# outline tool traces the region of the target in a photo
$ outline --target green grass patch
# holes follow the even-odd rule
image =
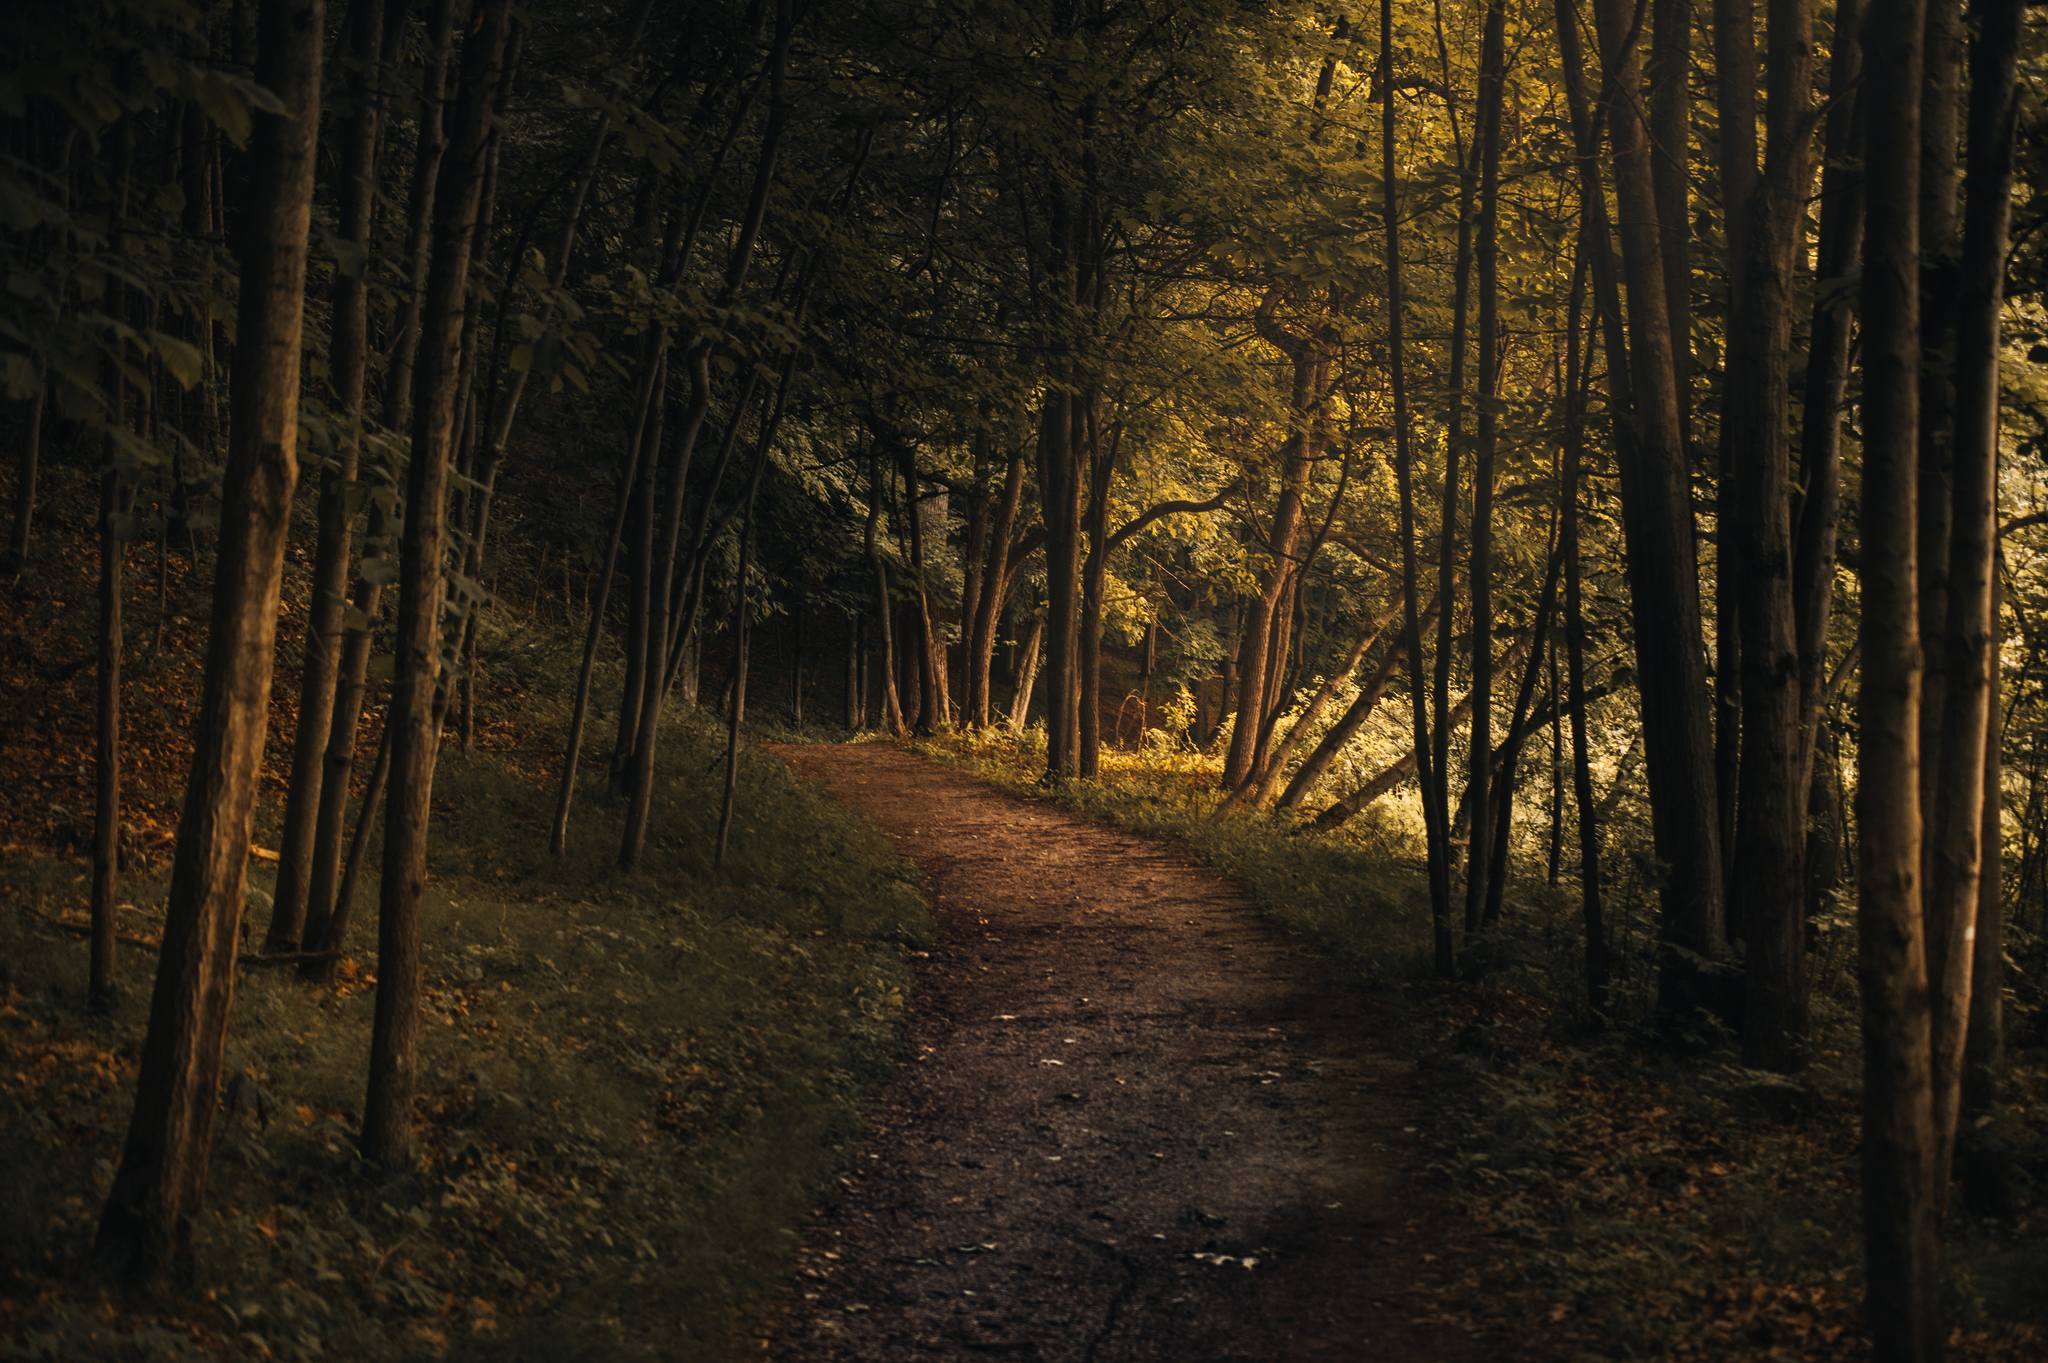
[[[787,1263],[796,1224],[834,1172],[863,1104],[895,1062],[911,952],[932,926],[909,873],[870,827],[793,783],[778,761],[745,757],[732,853],[718,873],[708,863],[722,768],[722,732],[696,719],[673,721],[664,740],[654,833],[643,871],[627,876],[612,867],[623,813],[593,789],[581,795],[568,858],[546,853],[552,795],[514,752],[444,750],[438,775],[425,950],[419,1168],[393,1176],[354,1158],[373,1000],[374,889],[367,889],[340,987],[308,989],[288,969],[244,968],[238,986],[208,1199],[195,1230],[202,1276],[197,1294],[153,1303],[106,1296],[78,1271],[126,1124],[154,954],[123,942],[124,997],[110,1019],[83,1012],[84,943],[59,921],[83,921],[84,870],[59,858],[14,861],[0,876],[0,1270],[0,1356],[23,1359],[329,1358],[656,1359],[717,1356],[741,1306]],[[146,939],[159,932],[164,869],[130,875],[123,931]],[[270,866],[255,864],[246,942],[261,936]],[[559,716],[544,705],[523,715],[522,736],[560,734]]]

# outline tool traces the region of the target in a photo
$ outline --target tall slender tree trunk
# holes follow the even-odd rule
[[[1730,263],[1735,283],[1723,445],[1742,466],[1733,521],[1723,523],[1722,536],[1739,539],[1742,731],[1731,903],[1742,906],[1736,931],[1747,947],[1743,1048],[1748,1064],[1779,1070],[1797,1069],[1806,1059],[1807,1005],[1803,872],[1807,794],[1799,779],[1801,698],[1793,577],[1790,375],[1795,253],[1801,249],[1809,181],[1812,15],[1810,0],[1769,0],[1768,115],[1763,173],[1751,181],[1738,240],[1744,254]]]
[[[1450,922],[1453,849],[1450,843],[1450,737],[1453,726],[1451,692],[1456,591],[1458,500],[1464,437],[1464,408],[1473,250],[1474,206],[1478,187],[1477,158],[1460,131],[1440,1],[1435,6],[1436,34],[1445,108],[1459,171],[1458,217],[1454,261],[1453,306],[1448,379],[1448,411],[1445,424],[1445,459],[1438,546],[1437,594],[1440,602],[1431,690],[1433,732],[1426,767],[1442,841],[1444,866],[1440,890],[1436,878],[1432,879],[1432,918]],[[1439,945],[1437,955],[1440,974],[1446,954]]]
[[[393,531],[401,513],[397,489],[376,489],[370,494],[361,567],[349,602],[356,621],[345,630],[339,660],[335,704],[324,756],[302,941],[312,957],[301,970],[309,978],[326,978],[343,939],[352,904],[342,901],[343,866],[348,799],[360,721],[368,693],[368,672],[384,585],[397,577]],[[427,18],[428,45],[419,104],[408,213],[407,270],[412,286],[404,293],[381,393],[384,425],[397,432],[410,426],[413,398],[412,380],[424,287],[432,244],[430,232],[440,165],[446,142],[443,103],[453,39],[452,0],[433,0]],[[403,36],[402,15],[387,12],[382,57],[392,59]],[[371,802],[367,800],[358,822],[369,823]]]
[[[896,666],[892,620],[893,604],[886,563],[880,551],[879,528],[884,499],[879,451],[870,451],[868,510],[864,527],[864,549],[875,584],[875,675],[880,687],[880,723],[890,736],[901,737],[905,729],[895,677]]]
[[[1863,1190],[1868,1322],[1879,1363],[1934,1363],[1942,1354],[1930,1001],[1922,908],[1919,721],[1921,669],[1915,501],[1920,424],[1919,212],[1920,104],[1926,0],[1873,0],[1866,26],[1869,220],[1864,273],[1864,463],[1862,496],[1863,673],[1858,695],[1859,968],[1864,1049]]]
[[[1998,711],[1994,659],[2001,334],[2017,107],[2016,50],[2019,44],[2020,5],[2014,0],[1978,0],[1970,63],[1969,166],[1957,295],[1953,300],[1954,374],[1953,504],[1950,531],[1946,618],[1942,636],[1926,644],[1944,653],[1946,680],[1933,823],[1925,830],[1934,842],[1927,908],[1929,982],[1934,1001],[1932,1023],[1936,1208],[1945,1206],[1965,1078],[1966,1037],[1973,1012],[1974,940],[1983,934],[1977,920],[1982,877],[1997,882],[1996,785],[1985,780]],[[1991,818],[1984,814],[1988,788],[1995,809]]]
[[[1854,297],[1843,285],[1858,265],[1863,235],[1862,116],[1862,24],[1860,0],[1841,0],[1835,10],[1821,192],[1816,288],[1804,381],[1798,510],[1793,565],[1795,620],[1799,652],[1801,700],[1800,786],[1811,788],[1828,676],[1828,637],[1836,569],[1841,475],[1841,437],[1847,389]]]
[[[356,269],[336,269],[329,350],[329,379],[335,409],[345,421],[334,463],[323,471],[319,499],[312,590],[291,769],[287,784],[279,862],[265,947],[274,952],[298,950],[305,927],[326,753],[334,716],[354,518],[349,502],[360,464],[368,343],[368,249],[376,183],[376,158],[381,110],[380,71],[385,0],[352,0],[347,19],[347,99],[350,112],[340,184],[340,238],[363,257]]]
[[[1472,724],[1468,781],[1482,813],[1472,823],[1464,901],[1464,929],[1469,936],[1482,926],[1492,863],[1491,822],[1487,817],[1488,766],[1492,751],[1492,507],[1498,427],[1498,392],[1500,369],[1498,258],[1499,188],[1505,73],[1505,0],[1489,0],[1481,42],[1478,147],[1480,174],[1477,233],[1478,307],[1478,392],[1469,577],[1471,612]]]
[[[1392,0],[1380,0],[1380,45],[1382,209],[1388,302],[1388,354],[1395,437],[1395,467],[1399,506],[1402,564],[1401,598],[1402,650],[1407,658],[1413,747],[1419,761],[1432,915],[1432,961],[1439,978],[1452,978],[1456,972],[1456,944],[1450,914],[1448,823],[1442,784],[1435,769],[1422,645],[1425,622],[1419,607],[1420,590],[1411,423],[1405,369],[1405,302],[1399,229],[1400,210],[1396,155],[1396,114]],[[1433,608],[1442,611],[1448,624],[1449,552],[1444,553]],[[1447,522],[1452,518],[1454,475],[1447,473],[1445,508]]]
[[[1925,33],[1919,96],[1921,102],[1919,199],[1921,370],[1919,397],[1920,440],[1917,501],[1919,623],[1924,662],[1920,718],[1922,867],[1930,971],[1941,968],[1939,942],[1948,930],[1935,916],[1944,911],[1932,895],[1941,840],[1938,833],[1948,661],[1950,539],[1955,503],[1955,350],[1957,322],[1959,177],[1958,173],[1964,60],[1963,5],[1955,0],[1929,0],[1925,7]],[[1934,1021],[1937,1047],[1942,1048],[1943,1019],[1938,1007]],[[1943,1081],[1937,1064],[1937,1128]]]
[[[1719,842],[1731,890],[1734,882],[1743,729],[1742,708],[1744,485],[1750,475],[1743,408],[1750,402],[1751,338],[1732,344],[1743,315],[1743,272],[1749,257],[1758,172],[1757,22],[1753,0],[1712,0],[1716,66],[1715,94],[1719,112],[1718,165],[1722,191],[1730,343],[1722,375],[1723,417],[1719,432],[1715,551],[1714,746]],[[1737,914],[1730,912],[1723,925],[1732,941],[1741,934]]]
[[[1561,398],[1564,405],[1560,545],[1563,557],[1565,608],[1563,635],[1567,660],[1568,710],[1572,737],[1572,785],[1578,829],[1581,914],[1585,938],[1584,965],[1588,1003],[1597,1017],[1610,1011],[1610,967],[1602,898],[1599,827],[1592,781],[1586,710],[1585,635],[1582,552],[1580,538],[1580,482],[1584,457],[1585,359],[1581,317],[1590,251],[1585,240],[1595,225],[1595,214],[1582,204],[1580,264],[1567,305],[1566,367]]]
[[[1691,89],[1690,82],[1692,0],[1652,0],[1652,32],[1649,68],[1648,123],[1654,155],[1652,167],[1659,218],[1661,257],[1682,424],[1690,430],[1691,391],[1690,142]]]
[[[95,1256],[103,1271],[128,1280],[153,1281],[189,1258],[191,1219],[202,1201],[232,993],[249,844],[267,716],[283,558],[295,481],[301,330],[317,133],[324,9],[320,0],[279,1],[261,8],[258,80],[281,100],[285,112],[257,115],[241,260],[228,465],[224,473],[221,541],[194,759],[179,828],[157,975],[128,1135],[99,1226]]]
[[[109,439],[105,451],[106,466],[100,476],[98,622],[95,701],[95,808],[91,882],[88,1005],[97,1012],[110,1011],[115,995],[116,922],[120,877],[122,666],[124,650],[123,601],[129,513],[132,500],[115,442]],[[125,421],[122,380],[117,376],[113,379],[114,407],[111,419],[116,426]]]
[[[476,26],[464,41],[458,99],[436,196],[432,257],[420,332],[420,359],[401,549],[392,705],[386,719],[392,750],[380,892],[378,982],[361,1144],[366,1160],[400,1168],[410,1160],[420,978],[420,902],[424,889],[431,795],[438,736],[434,729],[436,674],[441,648],[441,610],[449,476],[468,278],[493,113],[511,23],[507,0],[477,0]]]
[[[603,638],[610,593],[615,579],[626,525],[645,452],[638,434],[627,446],[597,584],[586,624],[583,650],[572,706],[570,723],[550,837],[550,852],[558,857],[566,853],[566,840],[584,729],[587,720],[597,654]]]
[[[1607,104],[1630,316],[1628,355],[1630,435],[1621,460],[1624,542],[1651,793],[1653,838],[1665,872],[1661,886],[1659,1002],[1666,1013],[1682,1014],[1708,1003],[1712,991],[1701,964],[1722,953],[1722,875],[1708,685],[1703,644],[1687,459],[1661,269],[1659,228],[1641,111],[1628,94],[1640,85],[1640,67],[1627,0],[1596,0],[1595,12],[1612,99]]]
[[[1047,779],[1056,783],[1079,772],[1078,687],[1082,493],[1078,442],[1074,429],[1080,401],[1065,392],[1050,388],[1044,398],[1038,449],[1042,513],[1046,529],[1048,597],[1047,614]]]

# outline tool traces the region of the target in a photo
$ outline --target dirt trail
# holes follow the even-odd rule
[[[943,925],[913,999],[913,1060],[892,1085],[839,1193],[805,1230],[796,1284],[769,1311],[756,1346],[776,1361],[1010,1358],[1062,1363],[1458,1360],[1478,1352],[1463,1330],[1436,1311],[1449,1288],[1437,1200],[1413,1178],[1413,1067],[1373,1051],[1367,1001],[1329,984],[1326,966],[1270,927],[1218,877],[1158,844],[992,788],[964,774],[881,744],[779,748],[796,774],[867,814],[926,875]]]

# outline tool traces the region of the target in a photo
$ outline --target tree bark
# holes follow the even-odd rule
[[[1858,695],[1859,961],[1864,1049],[1863,1190],[1868,1320],[1879,1363],[1933,1363],[1941,1354],[1930,1011],[1922,909],[1919,720],[1921,671],[1915,501],[1920,415],[1919,221],[1920,107],[1925,0],[1873,0],[1867,27],[1869,225],[1864,274],[1864,471],[1861,504],[1864,669]]]
[[[1807,1004],[1802,877],[1807,792],[1799,780],[1801,697],[1793,586],[1790,372],[1795,252],[1802,248],[1811,138],[1808,115],[1812,78],[1812,0],[1769,0],[1768,110],[1763,175],[1747,179],[1749,199],[1736,200],[1732,184],[1723,193],[1745,224],[1735,238],[1743,253],[1730,261],[1734,289],[1723,433],[1731,467],[1740,466],[1733,520],[1722,523],[1722,538],[1736,537],[1740,570],[1741,738],[1731,903],[1742,906],[1734,929],[1747,945],[1743,1049],[1747,1064],[1782,1071],[1797,1070],[1806,1060]],[[1753,27],[1724,41],[1741,51],[1754,82]],[[1725,9],[1745,9],[1740,0],[1718,0]]]
[[[1009,712],[1009,726],[1013,732],[1022,733],[1028,722],[1030,700],[1036,682],[1046,628],[1044,615],[1034,615],[1030,631],[1021,649],[1023,661]]]
[[[979,591],[973,604],[966,645],[964,696],[965,722],[974,729],[984,729],[989,726],[992,700],[990,672],[1003,606],[1012,574],[1009,559],[1022,497],[1027,462],[1021,446],[1012,451],[1007,460],[1003,486],[985,534],[985,561],[977,580]]]
[[[1809,789],[1813,781],[1814,747],[1822,720],[1821,704],[1828,680],[1827,648],[1836,568],[1841,476],[1841,443],[1855,296],[1846,286],[1859,261],[1863,233],[1862,118],[1862,24],[1860,0],[1841,0],[1835,11],[1821,193],[1816,287],[1804,384],[1800,485],[1793,565],[1795,619],[1801,682],[1800,785]]]
[[[1312,795],[1334,761],[1371,716],[1398,668],[1408,658],[1404,627],[1403,637],[1394,640],[1381,661],[1361,684],[1353,702],[1326,733],[1288,782],[1275,806],[1280,811],[1295,811]]]
[[[194,760],[180,823],[156,981],[129,1130],[98,1232],[94,1254],[103,1272],[133,1281],[154,1281],[189,1258],[191,1219],[203,1199],[213,1118],[232,994],[248,851],[267,716],[283,558],[296,474],[300,349],[324,33],[322,0],[261,7],[258,80],[279,97],[287,113],[257,115],[241,255],[229,453],[223,482],[222,529]]]
[[[337,695],[325,752],[302,939],[311,957],[301,972],[309,978],[327,977],[353,905],[340,902],[348,795],[374,640],[373,631],[385,584],[397,578],[392,531],[400,512],[396,487],[370,490],[362,559],[349,605],[358,622],[345,630],[338,667]],[[428,47],[418,112],[408,216],[407,268],[412,287],[405,292],[381,394],[384,425],[395,432],[409,426],[413,400],[412,375],[424,286],[432,245],[430,231],[440,164],[446,140],[442,107],[453,32],[452,5],[446,0],[433,0],[427,19]],[[383,56],[389,61],[403,37],[402,14],[387,13]]]
[[[1480,187],[1477,230],[1478,312],[1478,390],[1469,576],[1471,620],[1472,727],[1468,781],[1484,808],[1488,787],[1487,765],[1492,749],[1492,602],[1491,595],[1492,507],[1498,437],[1499,331],[1498,243],[1501,122],[1503,116],[1505,0],[1489,0],[1481,42],[1479,104]],[[1489,882],[1492,859],[1490,819],[1475,818],[1469,846],[1464,905],[1464,931],[1469,935],[1481,927],[1485,906],[1492,897]]]
[[[1402,600],[1399,596],[1373,619],[1369,629],[1347,655],[1327,676],[1311,697],[1300,716],[1282,737],[1255,783],[1242,793],[1226,797],[1216,810],[1220,814],[1238,808],[1260,809],[1272,801],[1293,756],[1327,711],[1340,687],[1349,680],[1402,608]]]
[[[1578,829],[1581,914],[1585,937],[1584,965],[1588,1004],[1597,1017],[1611,1011],[1610,972],[1601,888],[1599,827],[1592,782],[1586,711],[1585,634],[1580,527],[1580,481],[1584,456],[1585,358],[1580,324],[1587,270],[1576,269],[1567,308],[1566,365],[1562,397],[1564,403],[1561,544],[1564,571],[1565,611],[1563,635],[1567,658],[1568,710],[1573,744],[1572,783]],[[1595,215],[1582,204],[1581,259],[1589,265],[1586,237],[1596,226]]]
[[[401,1167],[410,1161],[420,962],[420,900],[424,889],[431,794],[438,737],[433,724],[442,639],[441,606],[447,522],[446,502],[468,278],[493,113],[511,22],[507,0],[477,0],[476,26],[464,41],[458,99],[436,195],[433,247],[420,333],[420,357],[400,561],[392,705],[386,719],[392,750],[380,892],[378,982],[361,1144],[365,1159],[387,1167]]]
[[[1661,271],[1659,229],[1641,111],[1628,94],[1640,86],[1640,68],[1627,0],[1596,0],[1595,9],[1611,97],[1607,102],[1630,316],[1628,407],[1615,413],[1632,427],[1620,463],[1625,548],[1657,856],[1665,869],[1661,885],[1659,1003],[1666,1014],[1687,1014],[1712,997],[1703,964],[1722,952],[1722,875],[1712,743],[1687,461]]]
[[[2001,335],[2017,108],[2016,54],[2020,21],[2018,0],[1979,0],[1970,64],[1969,153],[1962,249],[1952,310],[1955,355],[1954,388],[1953,492],[1944,632],[1927,646],[1946,655],[1946,681],[1934,805],[1932,875],[1927,904],[1929,985],[1934,999],[1932,1027],[1936,1213],[1945,1205],[1964,1081],[1966,1038],[1972,1012],[1973,954],[1982,875],[1997,876],[1996,822],[1985,819],[1986,769],[1997,709],[1993,661]]]
[[[879,451],[870,451],[868,510],[864,527],[864,549],[875,583],[876,655],[874,673],[881,689],[880,720],[885,731],[894,737],[901,737],[905,730],[895,676],[896,666],[892,620],[893,603],[886,564],[881,553],[878,533],[884,498]]]
[[[323,471],[318,507],[312,588],[292,761],[286,789],[278,871],[264,950],[274,953],[298,950],[304,935],[326,752],[334,717],[353,524],[351,501],[360,462],[368,346],[368,251],[376,182],[376,163],[381,107],[379,88],[385,0],[352,0],[347,21],[347,99],[350,112],[339,191],[340,236],[357,254],[355,266],[336,269],[329,346],[329,377],[334,407],[346,423],[333,464]]]

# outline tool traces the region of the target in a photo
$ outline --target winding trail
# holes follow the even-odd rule
[[[1326,965],[1263,921],[1222,879],[1160,844],[997,790],[965,774],[883,744],[777,748],[797,775],[864,813],[925,873],[942,926],[912,998],[912,1059],[890,1086],[838,1192],[805,1229],[795,1283],[768,1307],[749,1345],[779,1363],[998,1358],[1070,1363],[1460,1360],[1480,1351],[1443,1302],[1475,1284],[1454,1282],[1440,1199],[1414,1176],[1413,1066],[1373,1050],[1370,1001],[1330,983]]]

